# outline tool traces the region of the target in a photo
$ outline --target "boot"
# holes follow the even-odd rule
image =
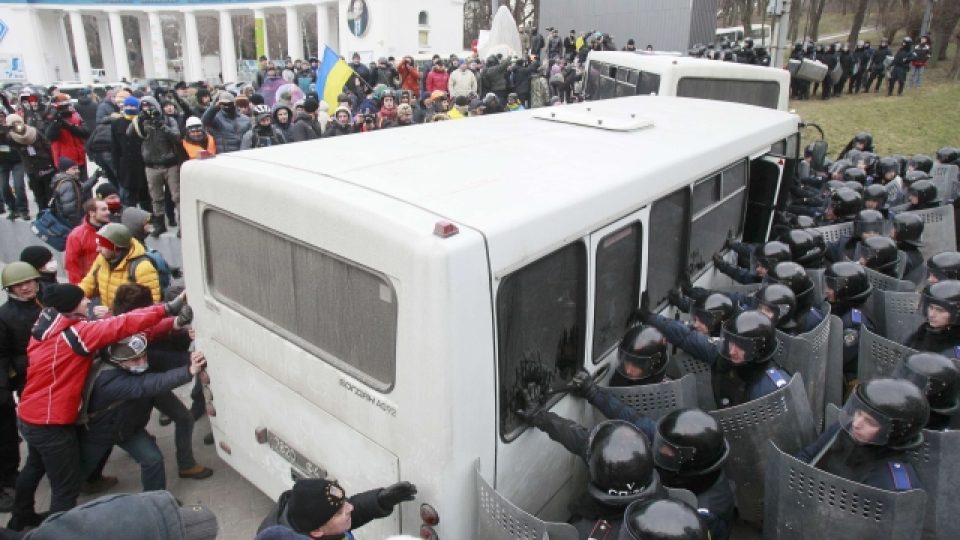
[[[180,478],[200,480],[212,476],[213,470],[198,464],[191,468],[187,469],[179,469],[178,474]]]
[[[165,219],[163,215],[159,216],[155,215],[151,217],[151,223],[153,226],[153,230],[149,235],[154,238],[158,238],[162,233],[166,232]]]

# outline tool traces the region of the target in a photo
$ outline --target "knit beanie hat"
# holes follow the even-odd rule
[[[331,519],[340,509],[346,499],[345,493],[336,480],[316,479],[301,479],[295,483],[288,501],[288,507],[287,516],[290,523],[296,531],[305,534],[318,528]]]
[[[249,98],[250,103],[253,105],[261,105],[265,104],[265,101],[263,95],[256,93]]]
[[[306,100],[305,101],[303,106],[304,110],[308,113],[313,113],[317,111],[319,107],[319,102],[311,98]]]
[[[117,188],[108,182],[103,182],[97,187],[96,191],[96,195],[98,199],[103,200],[107,198],[108,196],[118,194]]]
[[[53,308],[61,313],[68,313],[74,310],[81,302],[84,296],[82,289],[75,285],[67,283],[55,283],[47,286],[43,289],[41,301],[43,305]]]
[[[19,259],[21,261],[29,264],[38,270],[44,267],[53,257],[53,253],[46,247],[38,245],[33,245],[25,248],[21,251]]]
[[[263,530],[256,536],[254,540],[301,540],[305,537],[284,526],[280,525],[274,525]]]
[[[139,99],[133,96],[129,96],[124,100],[123,105],[123,114],[131,116],[138,114],[139,111],[140,101]]]
[[[78,165],[73,160],[65,156],[61,156],[59,162],[58,172],[65,172],[72,167]]]

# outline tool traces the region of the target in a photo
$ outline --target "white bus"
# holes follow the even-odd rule
[[[598,100],[637,95],[651,95],[689,97],[749,104],[786,111],[788,107],[790,84],[790,72],[780,69],[697,58],[642,54],[618,51],[592,51],[588,57],[585,72],[584,93],[587,100]]]
[[[211,422],[221,457],[271,497],[276,497],[298,477],[327,475],[338,478],[350,494],[407,479],[419,487],[416,501],[358,531],[358,538],[378,539],[397,533],[418,534],[421,504],[429,504],[440,516],[434,535],[447,540],[476,538],[477,502],[474,466],[498,493],[532,515],[563,522],[568,502],[583,489],[583,468],[575,457],[515,417],[517,388],[534,367],[560,387],[581,367],[593,373],[610,366],[628,317],[645,289],[660,304],[686,269],[706,283],[712,277],[711,255],[746,227],[766,233],[784,169],[796,157],[798,121],[794,115],[764,108],[678,98],[636,97],[396,129],[223,155],[183,165],[183,265],[201,348],[209,359]],[[551,410],[592,426],[597,421],[581,400],[557,396],[547,403]]]
[[[718,43],[725,40],[733,44],[740,44],[745,38],[743,25],[731,27],[719,28],[715,31],[715,38]],[[754,41],[756,46],[760,46],[762,43],[769,44],[771,36],[771,29],[770,25],[764,24],[751,24],[752,31],[750,36]]]

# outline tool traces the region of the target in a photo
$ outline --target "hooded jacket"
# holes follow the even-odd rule
[[[170,167],[178,164],[179,158],[180,132],[175,119],[165,116],[158,102],[153,97],[147,96],[140,101],[144,103],[151,104],[160,116],[160,123],[155,124],[144,119],[142,114],[134,117],[126,133],[128,137],[134,137],[142,140],[141,153],[145,167]]]
[[[27,347],[29,375],[18,408],[18,415],[22,421],[35,425],[72,425],[78,416],[83,386],[96,351],[132,334],[145,330],[159,323],[167,314],[163,305],[155,305],[132,311],[120,316],[93,321],[71,314],[62,314],[51,308],[45,308],[31,330],[31,338]]]
[[[241,148],[242,137],[245,132],[251,128],[250,118],[237,112],[231,117],[225,112],[217,108],[215,104],[211,104],[201,118],[202,123],[208,128],[209,134],[213,136],[219,153],[226,153],[236,151]]]
[[[291,128],[291,141],[298,142],[316,139],[320,138],[323,134],[323,129],[318,121],[305,112],[299,112]]]
[[[107,306],[112,308],[117,288],[130,281],[130,265],[136,259],[141,258],[135,264],[134,281],[150,289],[154,302],[161,302],[159,278],[157,270],[149,259],[145,257],[146,251],[143,245],[134,238],[131,242],[128,253],[113,266],[103,255],[98,255],[86,275],[78,285],[89,299],[99,294],[103,305]]]
[[[95,177],[88,179],[82,185],[77,178],[65,173],[59,173],[50,180],[50,184],[52,196],[52,210],[71,227],[78,227],[85,216],[81,202],[90,197],[93,186],[99,178]]]
[[[427,94],[431,94],[436,90],[447,92],[449,80],[449,75],[446,70],[441,65],[440,67],[434,66],[427,75],[425,85]]]
[[[276,104],[272,112],[273,120],[273,126],[279,130],[283,134],[286,141],[291,143],[293,140],[293,133],[292,129],[296,119],[293,110],[288,106],[281,104]],[[288,114],[288,121],[284,124],[279,121],[277,113],[280,109],[285,109]]]
[[[74,112],[70,117],[62,121],[51,122],[47,128],[46,135],[51,144],[54,164],[59,162],[61,156],[66,156],[82,167],[86,164],[85,140],[89,136],[89,132],[83,123],[79,114]]]

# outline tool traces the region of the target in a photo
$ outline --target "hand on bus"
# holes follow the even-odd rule
[[[383,488],[379,491],[377,496],[379,505],[384,508],[391,508],[403,502],[414,500],[417,490],[416,486],[406,481],[401,481],[390,486]]]
[[[684,300],[682,290],[679,288],[675,288],[668,291],[668,301],[671,305],[679,307],[684,305]]]
[[[597,389],[596,383],[592,375],[585,370],[581,370],[575,374],[570,383],[571,393],[582,398],[589,399],[596,393]]]
[[[205,369],[206,364],[206,360],[204,354],[199,351],[194,351],[191,355],[190,360],[189,373],[193,376],[198,374]]]
[[[530,423],[535,416],[542,410],[542,402],[540,389],[535,383],[531,383],[517,395],[517,409],[514,413],[525,422]]]
[[[190,325],[193,319],[193,313],[192,308],[188,305],[184,305],[181,309],[179,313],[176,317],[174,324],[175,328],[180,329]]]
[[[633,314],[631,318],[636,321],[643,324],[648,324],[653,319],[655,315],[650,308],[650,303],[648,291],[644,291],[641,296],[640,304]]]
[[[179,314],[182,309],[186,304],[187,300],[186,291],[185,291],[178,295],[175,299],[165,303],[164,304],[165,309],[168,316],[174,316]]]

